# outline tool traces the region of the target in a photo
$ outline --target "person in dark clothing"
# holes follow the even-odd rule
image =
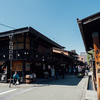
[[[77,76],[78,72],[78,68],[76,66],[75,68],[75,76]]]
[[[87,77],[88,75],[88,70],[89,70],[87,66],[85,69],[85,73]]]
[[[64,67],[62,65],[61,70],[62,79],[64,79]]]
[[[13,76],[13,86],[15,83],[15,81],[19,81],[19,74],[18,76],[17,72],[16,70]],[[19,85],[19,82],[18,83]]]
[[[73,67],[71,67],[71,74],[73,74]]]
[[[85,68],[82,68],[82,74],[85,75]]]
[[[71,68],[69,68],[69,73],[71,76]]]
[[[56,79],[58,79],[59,73],[59,69],[56,65],[55,69]]]

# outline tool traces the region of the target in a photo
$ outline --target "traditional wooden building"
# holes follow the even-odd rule
[[[70,66],[74,67],[78,65],[83,65],[83,62],[79,61],[78,58],[78,54],[73,50],[74,51],[70,51],[58,48],[53,48],[53,55],[57,58],[57,62],[59,67],[64,67],[67,72],[69,68],[69,66]]]
[[[69,54],[68,56],[68,52],[64,50],[57,48],[53,48],[53,54],[57,59],[57,63],[56,61],[57,66],[55,67],[59,67],[60,70],[62,67],[63,67],[65,71],[65,73],[67,73],[69,68],[70,67],[68,66],[73,64],[73,59]]]
[[[94,49],[95,59],[90,61],[94,62],[95,60],[95,63],[91,64],[95,67],[93,67],[94,71],[93,70],[94,74],[94,81],[95,81],[97,85],[98,99],[99,100],[100,100],[100,12],[97,13],[92,15],[81,20],[77,19],[78,24],[81,32],[82,37],[84,42],[85,48],[87,52]]]
[[[52,53],[53,47],[57,47],[58,48],[63,49],[64,47],[56,43],[42,34],[31,27],[26,27],[22,28],[9,31],[3,32],[0,33],[0,81],[7,81],[7,79],[10,79],[10,63],[9,56],[12,60],[12,73],[13,75],[14,71],[18,71],[19,76],[21,77],[22,81],[24,81],[24,78],[26,74],[36,73],[37,77],[43,77],[43,72],[44,70],[48,70],[50,66],[54,65],[54,61],[55,63],[57,59]],[[12,35],[12,43],[9,42],[11,42],[10,38]],[[13,54],[12,59],[10,54]],[[11,50],[12,48],[12,52]]]

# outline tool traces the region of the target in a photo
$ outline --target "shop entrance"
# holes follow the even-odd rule
[[[31,73],[35,73],[38,79],[39,78],[43,77],[43,67],[42,63],[38,62],[34,63],[33,63],[30,65],[31,69]]]
[[[7,79],[10,77],[9,72],[10,70],[9,65],[9,61],[4,61],[0,62],[0,82],[7,82]]]

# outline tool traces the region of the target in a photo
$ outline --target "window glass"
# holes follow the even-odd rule
[[[30,49],[30,44],[26,43],[26,49]]]
[[[24,48],[24,43],[18,43],[18,49],[25,49]],[[13,47],[14,51],[15,50],[17,49],[17,44],[14,44]]]

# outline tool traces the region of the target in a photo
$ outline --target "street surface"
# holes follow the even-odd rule
[[[84,94],[84,87],[86,87],[87,83],[87,77],[85,77],[81,79],[82,78],[77,78],[74,76],[67,76],[66,74],[65,79],[58,78],[60,79],[56,80],[57,79],[48,80],[44,81],[39,84],[23,84],[15,86],[13,86],[10,88],[9,89],[9,84],[0,83],[0,100],[81,100],[83,98]]]

